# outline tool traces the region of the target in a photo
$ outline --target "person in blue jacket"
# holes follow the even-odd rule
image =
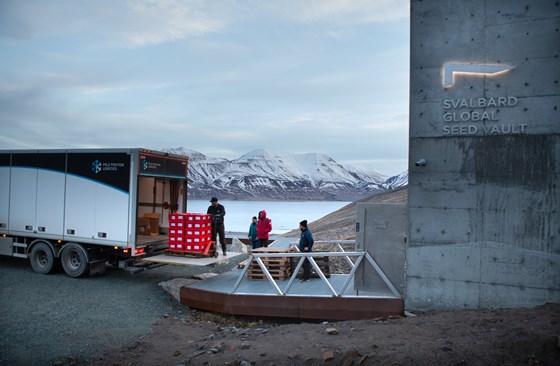
[[[301,237],[300,235],[299,248],[300,252],[305,253],[312,251],[312,247],[314,242],[312,234],[307,225],[307,219],[300,222]],[[309,281],[310,277],[310,267],[311,265],[308,259],[306,258],[303,264],[303,277],[301,280],[303,283]]]
[[[254,216],[252,218],[252,222],[249,229],[248,236],[250,238],[252,246],[252,249],[256,249],[260,247],[260,243],[258,239],[257,232],[257,218],[258,217]]]

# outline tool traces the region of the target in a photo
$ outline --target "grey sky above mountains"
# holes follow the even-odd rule
[[[180,145],[214,157],[234,159],[251,150],[262,148],[291,153],[325,153],[341,163],[376,169],[389,177],[407,170],[408,140],[409,43],[409,2],[402,0],[330,0],[208,1],[192,0],[146,1],[3,0],[0,4],[0,114],[0,149],[118,147],[142,147],[156,149]]]

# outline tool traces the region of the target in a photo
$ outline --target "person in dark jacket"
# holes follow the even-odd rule
[[[260,245],[257,234],[257,218],[258,217],[254,216],[252,218],[252,222],[250,226],[248,234],[248,238],[251,240],[252,248],[252,249],[256,249],[260,247]]]
[[[257,235],[259,239],[260,247],[268,247],[269,233],[272,229],[271,219],[267,218],[266,210],[261,210],[258,215],[257,230]]]
[[[307,225],[307,219],[300,222],[301,237],[300,235],[299,248],[300,252],[305,253],[312,251],[312,247],[314,242],[312,234]],[[311,265],[308,259],[306,258],[303,263],[303,278],[300,280],[303,282],[309,281],[310,277],[310,267]]]
[[[224,206],[218,203],[218,200],[215,196],[210,199],[211,204],[208,208],[207,213],[211,215],[212,223],[212,241],[216,242],[216,236],[219,235],[219,239],[222,249],[223,255],[227,255],[226,253],[225,230],[224,221],[224,217],[226,213]]]

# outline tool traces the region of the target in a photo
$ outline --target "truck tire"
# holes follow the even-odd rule
[[[85,248],[78,244],[70,243],[66,244],[62,250],[61,257],[61,263],[63,268],[67,275],[74,277],[79,277],[85,275],[89,270],[89,257]]]
[[[30,254],[30,260],[31,266],[34,272],[41,274],[47,274],[54,270],[56,266],[55,265],[56,259],[52,250],[50,246],[44,242],[40,242],[33,246]]]

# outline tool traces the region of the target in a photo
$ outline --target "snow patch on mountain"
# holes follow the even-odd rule
[[[381,185],[388,190],[390,190],[402,187],[408,185],[408,171],[406,171],[398,175],[389,178]]]

